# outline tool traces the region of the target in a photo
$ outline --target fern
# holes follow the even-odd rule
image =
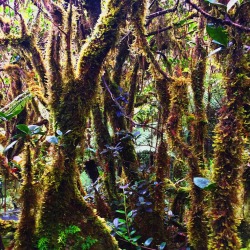
[[[48,238],[44,237],[43,237],[39,239],[38,244],[38,249],[41,250],[49,250],[48,245],[49,241]]]

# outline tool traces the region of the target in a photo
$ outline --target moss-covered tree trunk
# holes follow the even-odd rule
[[[242,173],[243,167],[244,133],[244,122],[246,113],[245,104],[249,103],[250,88],[249,65],[249,53],[245,53],[243,44],[249,41],[249,36],[232,29],[230,34],[232,38],[232,45],[228,52],[228,66],[226,72],[226,83],[225,81],[226,95],[224,104],[220,110],[220,117],[219,122],[215,129],[214,168],[214,181],[216,184],[216,188],[212,193],[212,211],[211,215],[212,219],[211,223],[213,231],[209,246],[210,249],[226,250],[231,249],[240,249],[241,245],[241,241],[237,232],[237,226],[239,225],[243,200],[242,197],[243,188]],[[249,25],[249,20],[250,6],[246,4],[244,8],[242,8],[237,21],[243,25]]]
[[[108,52],[115,42],[119,27],[122,22],[129,7],[129,0],[123,1],[111,0],[106,3],[105,8],[99,19],[90,39],[83,47],[80,55],[76,72],[75,73],[71,63],[70,38],[70,32],[71,28],[70,23],[70,10],[62,16],[66,21],[65,25],[66,33],[65,43],[62,43],[67,49],[64,61],[67,65],[63,68],[61,81],[53,82],[52,89],[51,104],[54,114],[55,124],[64,134],[59,147],[54,151],[57,151],[57,158],[52,165],[51,174],[47,181],[40,211],[38,235],[49,239],[51,249],[57,245],[58,233],[66,227],[70,225],[76,225],[80,227],[84,236],[90,236],[98,241],[90,249],[118,249],[117,244],[110,234],[105,224],[93,211],[86,203],[81,196],[77,187],[76,172],[76,148],[82,139],[86,121],[88,115],[94,98],[96,94],[99,73],[103,62]],[[52,70],[49,78],[53,80],[56,71],[54,66],[56,62],[51,59],[55,47],[51,47],[48,59]]]
[[[35,187],[33,181],[31,153],[30,146],[27,142],[26,151],[25,162],[23,171],[22,176],[23,174],[23,181],[21,189],[21,200],[22,204],[21,207],[22,209],[20,219],[17,230],[16,237],[15,250],[29,250],[34,248],[35,240],[35,236],[34,238],[35,232],[36,224],[35,220],[37,204],[37,197]]]

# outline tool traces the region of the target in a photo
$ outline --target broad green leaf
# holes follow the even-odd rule
[[[210,24],[207,24],[206,29],[208,34],[215,42],[225,46],[229,45],[228,44],[228,35],[225,29],[221,26],[217,26],[212,23],[208,23]]]
[[[150,238],[149,238],[144,242],[144,246],[148,246],[152,243],[153,239],[151,236]]]
[[[227,13],[233,6],[233,5],[237,3],[239,1],[237,0],[230,0],[227,5]]]
[[[211,184],[210,180],[207,179],[202,177],[194,177],[193,180],[195,185],[202,189],[203,189],[209,186],[210,182]]]
[[[6,152],[10,149],[16,144],[18,140],[14,141],[7,146],[4,150],[3,152],[5,153]]]
[[[166,242],[162,242],[159,247],[159,250],[163,250],[165,248],[166,244]]]
[[[59,142],[57,137],[55,136],[48,136],[46,137],[46,141],[48,141],[50,143],[54,144],[58,144],[58,142]]]
[[[18,124],[16,127],[25,134],[31,134],[31,132],[28,126],[24,124]]]

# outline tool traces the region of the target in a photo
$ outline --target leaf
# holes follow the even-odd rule
[[[125,214],[125,211],[121,210],[116,210],[116,212],[121,214]]]
[[[166,244],[166,242],[162,242],[159,247],[159,250],[163,250],[165,248]]]
[[[46,142],[47,141],[50,143],[54,144],[58,144],[59,141],[57,137],[55,136],[47,136],[46,138]]]
[[[204,190],[209,191],[213,191],[216,187],[216,183],[211,183],[206,187],[205,186]]]
[[[216,0],[204,0],[207,2],[211,3],[211,4],[223,7],[226,7],[224,4],[220,3]]]
[[[133,215],[133,211],[130,211],[127,215],[128,217],[132,217]]]
[[[221,26],[216,26],[212,23],[208,23],[210,24],[207,24],[206,29],[209,36],[218,43],[222,45],[227,46],[228,44],[228,35],[225,29]]]
[[[202,177],[194,177],[193,180],[195,185],[202,189],[203,189],[209,186],[210,182],[211,181],[207,179]]]
[[[2,112],[0,112],[0,118],[5,121],[7,120],[7,116]]]
[[[58,130],[56,131],[57,135],[62,136],[63,135],[62,131]]]
[[[37,134],[41,132],[41,127],[37,125],[29,125],[28,127],[32,135],[33,134]]]
[[[144,246],[148,246],[152,243],[153,239],[151,236],[150,238],[149,238],[144,242]]]
[[[3,152],[5,153],[6,152],[10,149],[16,144],[18,140],[16,140],[14,141],[7,146],[4,150]]]
[[[227,4],[227,13],[233,6],[233,5],[237,3],[239,1],[237,0],[230,0]]]
[[[16,127],[22,132],[25,134],[31,134],[31,132],[28,126],[24,124],[18,124]]]
[[[119,222],[118,218],[115,218],[113,221],[114,226],[117,228],[119,224]]]
[[[141,236],[139,235],[137,236],[136,236],[130,239],[133,241],[134,242],[135,242],[141,238]]]
[[[207,57],[210,57],[215,54],[222,50],[222,47],[220,47],[216,49],[209,53]]]

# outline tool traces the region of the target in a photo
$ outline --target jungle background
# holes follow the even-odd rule
[[[0,0],[0,197],[1,201],[0,226],[0,249],[32,250],[87,249],[99,250],[126,249],[188,249],[203,250],[250,249],[250,176],[249,149],[250,95],[249,64],[250,2],[245,0],[42,0]]]

